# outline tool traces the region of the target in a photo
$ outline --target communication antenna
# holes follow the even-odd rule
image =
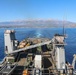
[[[65,25],[65,20],[63,20],[63,35],[65,35],[65,26],[64,23]]]
[[[62,33],[65,39],[65,28],[64,23],[65,25],[64,21],[65,22],[63,18],[63,24]]]
[[[66,25],[65,27],[66,21],[64,17],[63,20],[63,35],[65,39],[66,33],[65,29]]]
[[[64,39],[66,36],[66,32],[65,28],[67,23],[67,9],[66,7],[65,12],[63,18],[63,31]]]

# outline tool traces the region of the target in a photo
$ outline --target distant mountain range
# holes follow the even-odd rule
[[[33,28],[45,28],[58,27],[63,27],[64,24],[64,27],[68,27],[66,28],[71,27],[73,28],[76,27],[76,23],[71,22],[67,21],[63,21],[53,20],[22,20],[20,21],[16,21],[4,22],[0,22],[0,28],[4,28],[15,27],[20,27]]]

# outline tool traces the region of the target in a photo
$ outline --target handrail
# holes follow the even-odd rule
[[[7,68],[8,64],[7,66],[8,63],[7,62],[1,70],[0,73],[3,74],[10,75],[16,67],[18,64],[16,62],[15,65],[11,68]],[[10,67],[12,66],[11,64]],[[8,70],[9,70],[9,71],[8,72]]]
[[[1,71],[6,65],[6,63],[4,64],[3,65],[0,69],[0,73]]]
[[[18,64],[16,63],[13,68],[9,71],[7,75],[10,75],[16,67]]]

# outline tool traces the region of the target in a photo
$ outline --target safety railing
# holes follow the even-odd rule
[[[60,69],[42,69],[34,68],[32,69],[28,69],[30,75],[76,75],[76,71],[72,69],[66,69],[68,70]]]

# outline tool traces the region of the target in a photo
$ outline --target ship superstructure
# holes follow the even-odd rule
[[[69,67],[68,66],[68,64],[66,67],[65,56],[65,51],[64,46],[66,45],[64,41],[65,40],[65,36],[63,35],[55,34],[53,38],[52,39],[44,38],[30,38],[24,39],[24,40],[20,42],[17,39],[16,41],[15,35],[15,31],[13,30],[6,30],[4,34],[5,42],[5,51],[6,55],[5,59],[2,64],[0,72],[1,75],[69,75],[67,74],[73,75],[73,71],[72,68],[69,68],[69,72],[67,68]]]

